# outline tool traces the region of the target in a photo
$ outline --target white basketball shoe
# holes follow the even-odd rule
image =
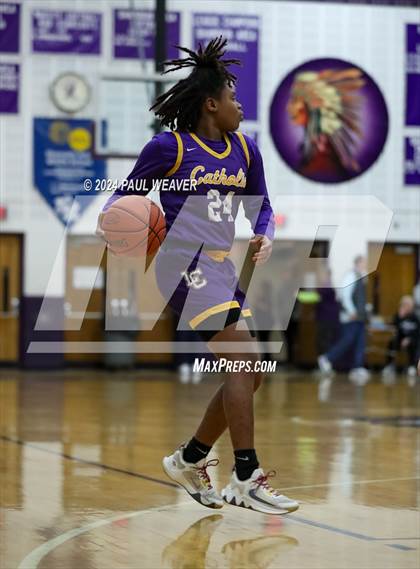
[[[213,466],[217,466],[219,462],[218,458],[207,461],[205,457],[196,464],[188,463],[183,459],[183,452],[184,446],[182,446],[171,455],[164,457],[162,462],[163,468],[168,477],[184,488],[193,499],[205,506],[211,508],[223,508],[223,501],[221,497],[212,486],[210,478],[207,472],[207,468]]]
[[[350,370],[349,375],[349,380],[354,384],[358,386],[362,386],[366,385],[369,381],[371,377],[370,371],[363,367],[357,367],[359,368],[354,368]]]
[[[232,473],[230,483],[221,492],[224,501],[232,505],[248,508],[262,513],[269,514],[280,515],[293,512],[299,508],[299,503],[289,498],[270,487],[267,481],[268,478],[275,475],[274,471],[268,472],[266,476],[262,469],[260,468],[254,470],[250,478],[244,481],[240,481],[237,476],[235,470]]]
[[[317,360],[319,369],[322,375],[332,375],[335,373],[334,372],[332,364],[325,355],[320,355]]]

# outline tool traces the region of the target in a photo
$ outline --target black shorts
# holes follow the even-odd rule
[[[252,337],[256,338],[255,325],[252,316],[242,316],[240,308],[231,308],[228,312],[226,320],[223,329],[236,322],[242,319],[246,322],[250,333]],[[217,334],[221,330],[213,329],[209,329],[208,326],[211,325],[211,319],[214,317],[209,317],[207,320],[207,324],[206,328],[200,329],[200,325],[195,329],[200,336],[205,342],[209,342],[215,334]]]

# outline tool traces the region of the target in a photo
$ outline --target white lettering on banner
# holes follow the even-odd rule
[[[18,87],[18,73],[14,65],[5,64],[0,66],[0,90],[7,91],[17,91]]]

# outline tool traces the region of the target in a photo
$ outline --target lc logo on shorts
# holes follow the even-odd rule
[[[203,273],[200,267],[196,269],[189,272],[187,271],[183,271],[180,273],[182,277],[183,276],[188,287],[192,287],[196,289],[199,289],[207,285],[207,279],[203,277]]]
[[[312,181],[324,183],[341,183],[357,177],[369,169],[382,152],[388,134],[388,112],[384,98],[379,88],[372,78],[357,65],[338,59],[323,58],[309,61],[292,70],[282,81],[274,94],[270,111],[270,130],[275,146],[286,164],[299,174]]]

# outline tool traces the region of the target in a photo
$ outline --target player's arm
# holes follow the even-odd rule
[[[253,256],[253,260],[257,266],[264,263],[269,259],[271,254],[275,228],[273,211],[269,199],[265,178],[262,156],[256,144],[248,137],[246,137],[250,154],[250,165],[247,174],[247,183],[243,203],[245,214],[250,223],[255,235],[249,242],[255,246],[256,252]]]

